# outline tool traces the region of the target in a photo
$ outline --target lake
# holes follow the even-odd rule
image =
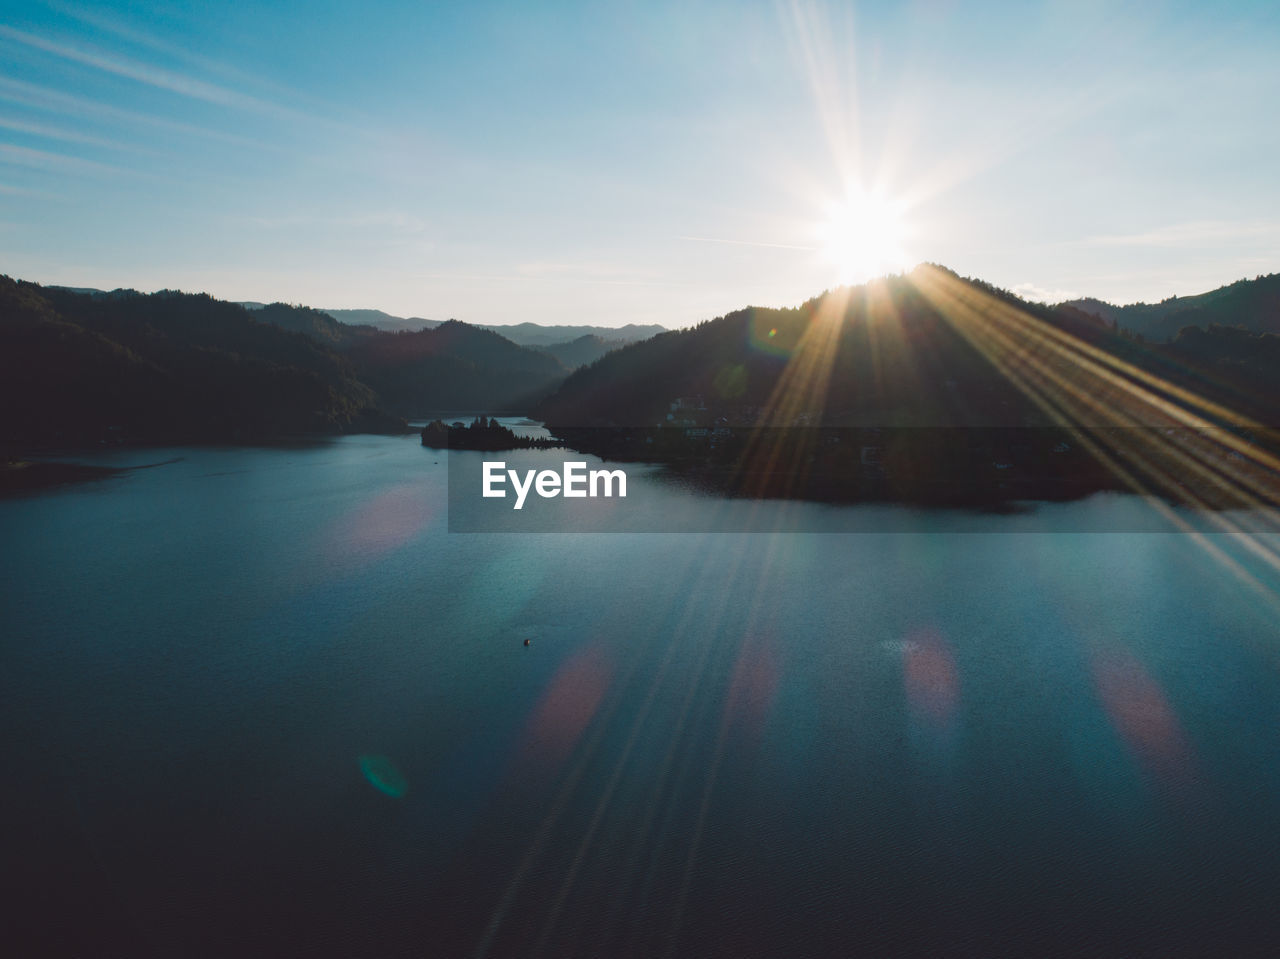
[[[83,485],[0,501],[5,812],[0,822],[7,938],[24,954],[197,956],[322,954],[391,956],[1232,955],[1280,951],[1280,658],[1279,575],[1251,545],[1280,550],[1278,538],[1123,531],[1141,501],[1113,496],[1054,506],[1051,529],[1023,516],[878,512],[866,532],[766,534],[706,521],[719,504],[639,467],[630,479],[671,532],[449,533],[448,453],[423,449],[415,437],[351,436],[310,446],[110,451],[89,459],[114,466],[176,461]],[[752,515],[803,515],[808,528],[847,528],[858,508],[757,502]]]

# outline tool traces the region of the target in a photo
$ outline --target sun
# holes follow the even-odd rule
[[[904,245],[908,233],[903,205],[879,190],[866,190],[856,186],[847,189],[843,198],[830,206],[818,232],[819,249],[825,262],[835,269],[835,280],[842,284],[858,284],[879,276],[904,270],[910,266]]]

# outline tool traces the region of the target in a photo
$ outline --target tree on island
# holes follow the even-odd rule
[[[558,441],[521,436],[501,425],[496,417],[490,418],[482,415],[476,417],[469,426],[449,426],[439,419],[433,420],[422,429],[422,445],[431,448],[490,451],[535,448],[546,448],[561,445]]]

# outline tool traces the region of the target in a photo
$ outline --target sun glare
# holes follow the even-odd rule
[[[881,192],[854,187],[847,191],[844,198],[831,206],[819,231],[820,250],[824,260],[836,269],[835,280],[842,284],[857,284],[882,275],[903,270],[910,266],[903,246],[907,232],[902,205]]]

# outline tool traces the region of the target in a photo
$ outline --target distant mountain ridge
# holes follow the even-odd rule
[[[451,410],[521,413],[562,381],[573,367],[563,363],[550,351],[521,346],[492,331],[455,320],[433,323],[420,329],[388,331],[371,325],[352,325],[333,318],[328,312],[275,302],[251,311],[254,319],[305,334],[344,355],[359,378],[373,388],[382,408],[402,417],[417,418]],[[371,311],[353,311],[363,317]]]
[[[331,346],[342,346],[355,339],[377,334],[378,330],[371,325],[356,325],[338,321],[326,312],[307,307],[289,305],[278,303],[256,305],[250,311],[255,320],[308,335]]]
[[[568,369],[573,369],[593,363],[607,353],[624,345],[622,342],[607,340],[595,334],[586,334],[576,339],[563,343],[557,343],[540,348],[555,357]]]
[[[553,331],[548,347],[530,347],[514,342],[502,334],[506,327],[479,327],[453,320],[445,321],[395,317],[378,310],[327,311],[299,305],[248,301],[225,305],[239,308],[253,320],[303,335],[344,356],[358,379],[372,388],[382,410],[410,419],[449,410],[500,412],[522,412],[552,389],[575,367],[594,361],[620,343],[588,334],[568,343],[558,342],[554,333],[577,327],[541,327],[527,323],[518,328],[525,333]],[[103,291],[91,289],[47,288],[101,302],[144,295],[132,290]],[[628,327],[619,332],[622,336],[639,328]],[[357,324],[345,319],[370,321]]]
[[[397,332],[401,331],[414,332],[423,329],[430,329],[439,326],[443,322],[419,317],[411,317],[407,318],[395,316],[376,309],[324,309],[319,311],[347,325],[368,326],[385,331]]]
[[[446,410],[485,410],[491,413],[523,413],[567,377],[569,370],[550,354],[513,343],[492,331],[451,320],[432,328],[411,332],[379,332],[351,337],[342,350],[361,378],[373,387],[384,407],[400,415],[415,419]]]
[[[668,328],[655,324],[644,325],[630,324],[619,327],[612,327],[585,325],[543,325],[526,322],[512,325],[488,325],[481,327],[493,331],[521,345],[544,347],[579,339],[584,336],[593,335],[612,343],[626,343],[639,341],[666,332]]]
[[[620,327],[585,325],[545,325],[528,322],[509,325],[497,324],[470,324],[476,327],[494,332],[519,345],[544,348],[572,342],[586,336],[595,336],[604,341],[617,344],[642,340],[666,331],[665,327],[655,324],[644,325],[630,324]],[[344,323],[370,326],[389,331],[432,329],[446,322],[418,317],[404,318],[373,309],[324,309],[323,312]]]
[[[1117,306],[1095,298],[1081,298],[1061,304],[1101,318],[1146,339],[1162,342],[1172,340],[1185,327],[1208,328],[1213,325],[1242,328],[1257,333],[1280,333],[1280,274],[1269,274],[1241,280],[1205,293],[1191,296],[1172,297],[1155,304],[1141,303]]]
[[[558,349],[589,335],[607,343],[615,345],[642,340],[666,331],[666,327],[656,324],[641,325],[629,324],[619,327],[584,325],[545,325],[528,322],[516,324],[468,324],[476,328],[492,331],[521,346]],[[365,327],[388,332],[415,332],[438,327],[447,321],[416,317],[400,317],[378,309],[360,308],[317,308],[294,307],[326,316],[346,326]],[[325,340],[336,340],[334,328],[314,319],[302,323],[296,318],[282,318],[292,325],[285,327],[313,334]],[[47,288],[95,296],[109,296],[124,293],[138,293],[133,290],[104,291],[94,288],[51,286]],[[254,301],[235,301],[237,305],[254,312],[285,304]],[[563,355],[588,355],[591,351],[579,346],[576,351],[562,350]],[[277,321],[263,317],[268,323]]]
[[[1238,327],[1258,333],[1280,333],[1280,272],[1244,279],[1197,295],[1171,297],[1160,302],[1117,305],[1091,296],[1056,303],[1056,309],[1070,308],[1126,330],[1145,339],[1161,342],[1172,341],[1183,327],[1196,326],[1205,329],[1212,325]],[[568,350],[566,345],[589,335],[617,345],[648,339],[669,330],[656,324],[610,327],[586,325],[543,325],[525,322],[511,325],[474,325],[495,332],[520,345],[548,349],[560,358],[589,354],[585,349]],[[386,331],[415,331],[437,328],[443,321],[417,317],[400,317],[375,309],[303,309],[323,314],[347,326],[366,327]],[[128,289],[107,290],[49,285],[46,289],[96,296],[118,296],[138,293]],[[322,322],[291,320],[300,330],[332,342],[335,331]],[[272,304],[244,300],[237,305],[257,312]],[[570,368],[581,364],[566,362]]]

